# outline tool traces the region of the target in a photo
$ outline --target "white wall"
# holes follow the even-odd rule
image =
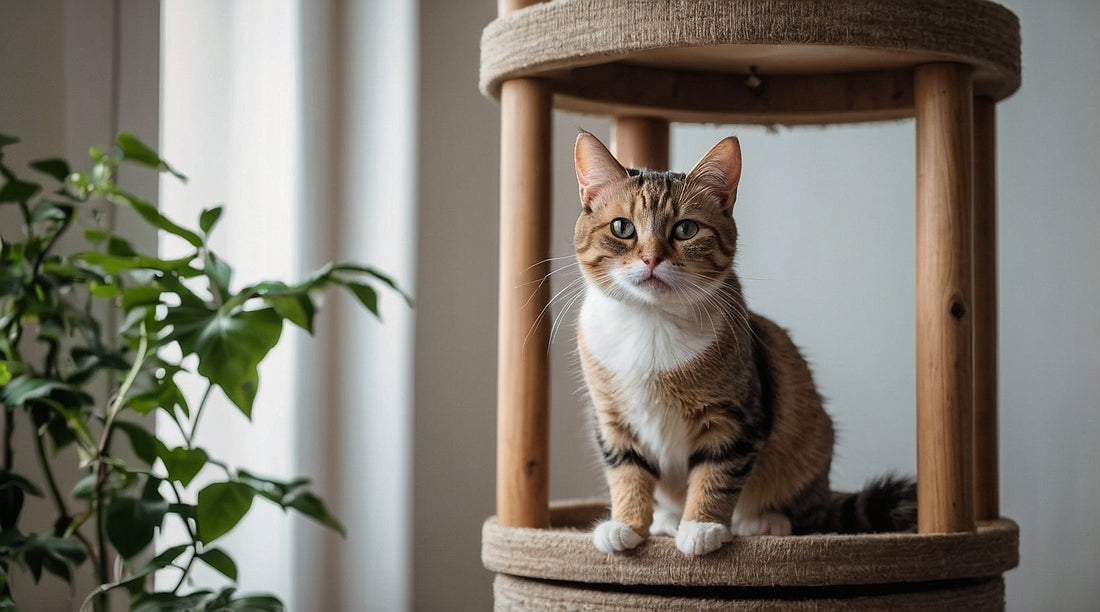
[[[193,218],[200,209],[222,201],[227,204],[213,247],[236,267],[238,284],[268,278],[293,282],[331,260],[365,262],[389,273],[406,289],[413,286],[415,192],[414,171],[416,89],[415,6],[412,2],[358,2],[350,0],[235,1],[165,2],[164,156],[194,178],[187,187],[165,180],[165,210],[182,219]],[[201,430],[202,444],[228,463],[281,478],[305,473],[348,530],[346,540],[314,523],[261,503],[222,543],[239,561],[242,591],[274,591],[294,610],[400,610],[410,607],[411,353],[412,311],[392,293],[381,292],[382,325],[334,289],[325,295],[313,339],[287,324],[283,341],[261,365],[259,394],[250,424],[225,401],[211,406]]]
[[[1001,455],[1003,513],[1021,524],[1021,566],[1007,575],[1009,610],[1029,610],[1055,603],[1063,610],[1089,610],[1100,596],[1094,569],[1100,565],[1100,536],[1093,515],[1100,499],[1100,420],[1091,418],[1100,389],[1100,291],[1097,287],[1100,244],[1092,236],[1100,225],[1100,132],[1095,105],[1100,85],[1100,4],[1087,0],[1037,4],[1005,1],[1022,18],[1024,83],[1021,91],[999,106]],[[751,307],[787,326],[811,362],[840,432],[833,473],[835,487],[856,487],[869,475],[891,468],[914,470],[914,138],[912,121],[884,124],[768,131],[757,128],[677,126],[672,137],[673,166],[686,169],[720,137],[733,132],[741,135],[746,163],[736,213],[741,233],[739,266]],[[421,201],[416,372],[414,585],[417,610],[489,609],[491,576],[479,566],[479,524],[493,511],[497,225],[499,133],[497,107],[476,93],[479,30],[495,16],[493,2],[421,1]],[[560,331],[553,349],[551,493],[554,498],[600,494],[602,484],[589,446],[571,363],[571,328]],[[606,137],[605,121],[560,114],[555,122],[553,255],[569,255],[577,204],[570,149],[578,126]],[[555,279],[555,292],[569,279]]]

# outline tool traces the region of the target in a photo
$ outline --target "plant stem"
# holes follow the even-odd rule
[[[96,504],[96,539],[98,546],[98,562],[96,566],[98,579],[100,584],[109,584],[110,578],[108,564],[107,539],[100,487],[97,483]],[[93,600],[95,612],[107,612],[109,608],[108,596],[105,592]],[[100,463],[100,473],[105,471],[104,464]]]
[[[66,519],[66,521],[71,518],[55,478],[48,458],[45,451],[45,442],[42,435],[34,435],[36,455],[41,468],[47,482],[51,497],[58,511],[61,515],[60,519]]]
[[[3,467],[5,471],[9,472],[13,469],[14,454],[12,445],[14,432],[14,406],[9,406],[4,403],[5,419],[5,430],[3,444]]]
[[[147,355],[148,347],[148,334],[144,323],[141,324],[138,350],[131,368],[122,383],[114,399],[109,406],[105,419],[103,436],[98,450],[101,456],[105,455],[108,444],[113,431],[113,422],[125,401],[126,396],[137,377]]]
[[[185,435],[187,448],[191,449],[197,430],[198,425],[213,389],[213,384],[208,382],[207,386],[201,399],[191,424],[192,425],[190,433]]]
[[[104,511],[105,507],[104,490],[108,474],[108,467],[105,459],[108,455],[113,431],[113,421],[124,404],[126,396],[142,367],[148,350],[148,336],[144,323],[142,323],[138,350],[131,368],[122,383],[114,399],[109,406],[105,418],[103,434],[98,449],[98,460],[96,482],[94,490],[94,505],[97,530],[96,537],[98,548],[98,578],[101,584],[110,583],[109,563],[107,547],[108,543],[106,531]],[[96,611],[106,611],[109,605],[106,593],[95,599]]]
[[[178,593],[179,589],[183,586],[197,556],[200,544],[197,534],[191,524],[185,516],[180,515],[180,519],[183,523],[192,542],[193,552],[186,565],[182,570],[182,573],[177,583],[171,593]],[[175,482],[169,482],[171,490],[175,496],[177,503],[182,504],[182,496],[177,487]]]

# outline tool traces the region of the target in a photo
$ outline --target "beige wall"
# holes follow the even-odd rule
[[[491,574],[480,566],[480,525],[495,509],[495,434],[499,125],[497,105],[481,96],[476,85],[479,31],[496,15],[494,3],[429,0],[421,3],[420,205],[415,388],[416,398],[414,453],[414,601],[417,610],[475,610],[491,608]],[[602,478],[594,462],[572,365],[573,339],[571,322],[563,326],[553,347],[551,493],[554,498],[600,495]],[[562,114],[555,119],[554,219],[552,256],[559,257],[571,254],[572,228],[578,205],[570,155],[578,126],[606,136],[606,122]],[[552,292],[556,292],[574,277],[567,271],[553,276]],[[555,270],[569,261],[554,262]]]
[[[25,161],[61,155],[67,157],[75,168],[86,168],[90,163],[87,153],[89,146],[108,146],[118,130],[130,131],[154,147],[157,142],[159,78],[159,3],[136,0],[46,0],[35,2],[0,0],[0,132],[21,138],[23,142],[7,150],[5,163],[25,176]],[[17,601],[28,610],[75,610],[92,587],[90,572],[86,571],[73,589],[47,574],[37,588],[26,572],[17,569],[12,572]],[[110,210],[101,208],[98,215],[121,233],[128,233],[137,245],[151,249],[156,238],[144,225],[123,214],[116,218]],[[17,431],[16,469],[41,485],[30,439]],[[24,528],[39,530],[48,527],[42,522],[54,512],[44,500],[29,498],[23,512]],[[70,491],[77,479],[75,451],[58,456],[56,473],[61,491]],[[120,175],[128,188],[155,200],[157,182],[155,174],[137,172]],[[5,207],[0,210],[0,224],[14,223]],[[118,55],[114,53],[113,42],[118,32]],[[27,428],[28,423],[17,418],[17,427]],[[143,232],[130,231],[132,227],[143,228]]]

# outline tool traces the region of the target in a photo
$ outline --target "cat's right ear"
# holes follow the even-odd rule
[[[593,203],[601,192],[609,186],[628,177],[628,173],[617,161],[603,144],[592,134],[582,131],[578,136],[575,147],[575,167],[579,186],[581,203],[586,208],[591,209]]]

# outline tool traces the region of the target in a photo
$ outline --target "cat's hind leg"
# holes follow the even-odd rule
[[[677,533],[677,529],[681,519],[681,514],[664,507],[658,502],[654,510],[654,516],[653,523],[650,529],[651,535],[663,535],[675,537]]]
[[[733,533],[739,536],[748,536],[763,535],[784,536],[791,535],[792,531],[791,521],[785,514],[774,511],[752,512],[754,513],[743,512],[740,507],[734,511],[731,526]]]

